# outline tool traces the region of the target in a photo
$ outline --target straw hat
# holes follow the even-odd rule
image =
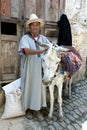
[[[26,24],[26,28],[29,28],[29,24],[36,22],[39,22],[41,27],[44,26],[44,20],[39,18],[38,17],[36,14],[31,14],[29,20],[27,20]]]

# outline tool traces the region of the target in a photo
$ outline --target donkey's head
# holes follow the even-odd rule
[[[50,46],[48,50],[42,57],[42,61],[43,75],[43,79],[42,79],[44,84],[47,84],[51,82],[56,73],[56,72],[58,69],[59,64],[61,60],[61,56],[59,52],[60,50],[60,52],[63,51],[68,51],[68,50],[62,47],[60,47],[56,45],[54,46],[53,44],[51,47]]]

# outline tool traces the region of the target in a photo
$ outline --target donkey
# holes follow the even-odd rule
[[[54,99],[54,86],[56,85],[58,89],[58,95],[59,111],[59,118],[61,119],[63,118],[62,103],[62,91],[64,79],[67,74],[66,72],[63,72],[60,65],[61,57],[58,55],[59,51],[69,51],[68,49],[61,47],[52,45],[44,55],[42,55],[42,63],[43,73],[43,77],[42,79],[44,87],[45,87],[49,86],[50,96],[50,111],[48,116],[50,117],[48,118],[51,118],[53,113]]]

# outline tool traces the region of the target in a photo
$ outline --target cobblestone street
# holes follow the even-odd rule
[[[49,108],[41,110],[44,117],[44,120],[42,121],[38,121],[36,117],[29,116],[31,115],[26,115],[26,116],[13,119],[5,120],[1,120],[0,118],[0,130],[87,130],[87,79],[84,80],[79,83],[78,83],[72,87],[72,99],[68,99],[67,97],[63,97],[63,111],[64,117],[62,122],[61,123],[58,119],[58,104],[56,100],[53,114],[53,117],[50,121],[47,117],[47,113],[48,115]]]

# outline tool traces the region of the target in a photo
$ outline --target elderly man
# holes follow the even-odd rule
[[[29,33],[23,36],[22,37],[20,41],[19,47],[18,51],[21,57],[21,80],[22,98],[22,106],[24,111],[26,111],[28,109],[33,110],[38,112],[41,108],[42,107],[46,107],[46,93],[45,89],[42,85],[42,76],[41,59],[41,53],[45,52],[47,50],[45,49],[41,50],[39,44],[38,46],[37,41],[42,42],[47,44],[51,44],[49,40],[44,36],[39,34],[41,27],[45,26],[44,25],[44,21],[36,16],[36,14],[32,14],[31,13],[30,18],[26,23],[26,28],[30,29],[29,30]],[[37,113],[36,115],[38,115]]]

